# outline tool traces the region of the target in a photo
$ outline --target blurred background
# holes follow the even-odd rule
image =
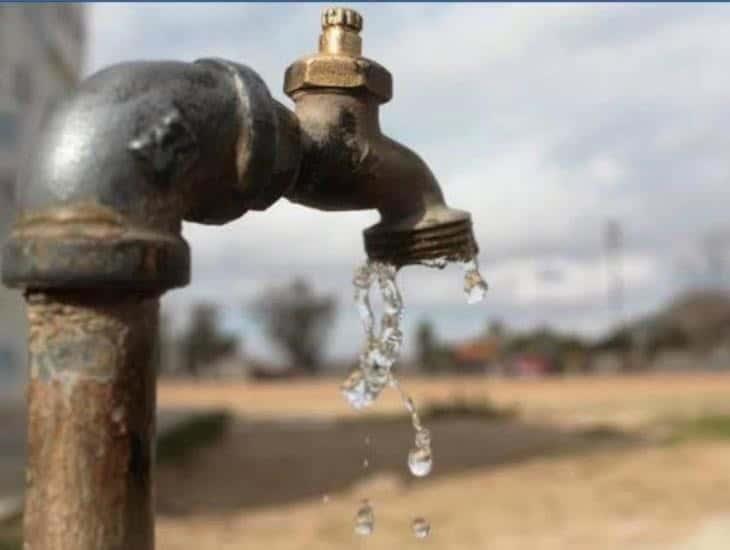
[[[450,206],[471,210],[489,292],[483,304],[466,305],[459,268],[407,268],[398,276],[405,303],[405,350],[398,369],[433,432],[435,468],[431,477],[414,481],[404,464],[412,432],[396,396],[387,395],[367,414],[353,414],[337,387],[356,360],[363,340],[351,288],[352,269],[364,260],[361,230],[378,220],[374,212],[325,214],[282,201],[221,228],[187,225],[183,231],[193,251],[193,285],[164,296],[161,334],[158,546],[163,550],[267,544],[270,548],[401,547],[532,549],[575,548],[720,549],[730,544],[730,225],[726,212],[730,191],[730,71],[730,7],[724,5],[350,4],[365,16],[364,55],[385,65],[394,76],[394,99],[381,110],[383,130],[418,151],[439,178]],[[138,59],[194,59],[214,55],[248,64],[263,76],[276,100],[291,104],[281,90],[285,67],[316,48],[322,4],[66,4],[0,5],[0,239],[7,237],[15,212],[15,169],[33,145],[42,113],[86,76],[113,63]],[[20,294],[0,289],[0,549],[17,547],[24,472],[24,311]],[[362,497],[376,505],[376,532],[365,541],[352,534],[352,518]],[[434,530],[427,540],[415,540],[408,525],[415,516],[428,517]]]

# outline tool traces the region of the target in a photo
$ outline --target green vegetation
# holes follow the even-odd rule
[[[217,442],[226,432],[230,425],[232,417],[227,411],[216,411],[207,413],[195,415],[164,433],[158,438],[157,447],[157,464],[165,464],[184,460],[197,450]]]
[[[22,522],[20,518],[17,518],[4,523],[0,523],[0,550],[22,550]]]
[[[730,440],[730,415],[716,414],[711,414],[687,420],[681,421],[674,426],[673,433],[669,441],[675,443],[695,439]]]
[[[597,424],[579,430],[578,434],[585,439],[591,441],[617,440],[622,439],[626,439],[630,435],[618,427],[607,424]]]
[[[422,415],[424,419],[459,418],[469,417],[487,420],[503,420],[515,417],[518,413],[517,407],[502,407],[494,404],[490,399],[486,398],[477,399],[460,396],[454,396],[447,401],[427,403],[423,408]]]
[[[194,306],[191,313],[190,323],[187,330],[181,339],[180,346],[182,353],[182,363],[186,372],[193,376],[200,376],[205,369],[213,366],[218,359],[237,353],[238,337],[225,333],[221,330],[220,313],[218,306],[205,303],[201,303]],[[169,338],[164,332],[167,326],[166,322],[160,324],[161,330],[160,340],[164,341]]]
[[[16,537],[6,538],[0,533],[0,550],[21,550],[22,546],[22,541],[20,537]]]
[[[213,412],[194,415],[160,436],[157,443],[157,464],[166,464],[179,462],[191,456],[196,450],[211,445],[219,440],[226,432],[230,425],[232,418],[227,411],[215,411]],[[0,550],[22,550],[22,518],[19,518],[0,524]]]

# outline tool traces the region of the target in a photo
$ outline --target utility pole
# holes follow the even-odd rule
[[[613,315],[616,326],[620,328],[623,323],[623,301],[624,287],[622,266],[623,231],[619,222],[615,220],[610,220],[606,223],[604,235],[604,241],[606,260],[607,299],[609,308]]]
[[[609,311],[613,313],[614,326],[617,334],[621,334],[624,328],[624,286],[622,264],[623,238],[623,230],[618,220],[609,220],[606,224],[604,232],[604,241],[606,261],[607,296]],[[622,369],[630,368],[630,360],[632,344],[628,348],[623,350]]]

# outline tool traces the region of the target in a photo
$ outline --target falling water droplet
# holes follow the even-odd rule
[[[371,535],[374,529],[374,512],[368,500],[363,500],[356,516],[354,530],[356,534],[363,536]]]
[[[353,370],[341,386],[341,391],[350,405],[357,410],[363,409],[370,405],[374,401],[374,397],[370,388],[369,383],[365,376],[364,372],[359,368]]]
[[[464,272],[464,292],[467,298],[468,304],[474,304],[482,301],[484,298],[489,287],[480,274],[477,260],[474,256],[473,258],[463,263],[462,265]]]
[[[369,465],[369,461],[366,457],[363,461],[363,469],[368,469]]]
[[[411,449],[408,456],[408,465],[412,474],[417,477],[425,477],[431,472],[433,464],[432,454],[430,448],[418,448]]]
[[[416,538],[423,539],[429,536],[431,531],[431,527],[428,521],[422,517],[418,517],[413,520],[412,525],[412,530]]]
[[[431,442],[430,432],[426,429],[419,426],[416,431],[415,440],[415,447],[423,449],[429,449]]]
[[[353,282],[355,289],[355,298],[365,332],[365,345],[360,357],[360,364],[348,377],[342,386],[342,393],[353,408],[362,409],[370,406],[387,386],[391,378],[391,369],[399,356],[403,338],[400,326],[402,316],[403,302],[396,283],[397,268],[393,265],[377,262],[368,262],[356,270]],[[369,294],[376,282],[383,300],[383,314],[380,320],[380,326],[377,332]]]
[[[405,406],[410,415],[415,433],[415,446],[408,454],[408,466],[413,476],[422,477],[428,476],[433,467],[430,432],[422,426],[413,400],[401,387],[391,370],[399,357],[403,341],[403,334],[400,327],[403,313],[403,301],[395,279],[399,268],[391,264],[369,261],[355,270],[353,281],[355,299],[365,334],[365,341],[358,367],[353,370],[341,386],[341,390],[345,398],[352,407],[359,410],[371,406],[389,384],[398,391]],[[461,264],[464,271],[464,291],[470,304],[482,301],[489,287],[480,274],[476,256]],[[374,512],[366,499],[356,514],[354,530],[358,535],[369,536],[374,530]],[[378,288],[383,301],[383,312],[377,328],[370,299],[370,292],[374,285]],[[411,525],[416,538],[426,538],[430,533],[430,525],[424,518],[416,518]],[[422,264],[428,267],[442,269],[449,263],[446,256],[423,261]],[[366,457],[363,461],[363,468],[369,468],[369,462]],[[365,444],[370,446],[370,438],[366,435]]]

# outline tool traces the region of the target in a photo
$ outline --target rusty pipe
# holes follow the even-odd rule
[[[323,210],[348,210],[377,209],[381,217],[380,223],[364,231],[366,252],[370,258],[402,265],[443,257],[450,260],[467,260],[477,253],[469,213],[447,207],[440,186],[428,166],[413,150],[382,134],[379,121],[379,106],[392,98],[392,76],[383,66],[361,55],[362,17],[351,9],[333,8],[324,11],[318,53],[297,61],[288,68],[285,77],[284,91],[293,99],[302,134],[303,155],[299,178],[285,196],[288,200]]]
[[[154,549],[152,468],[154,463],[155,417],[155,371],[152,366],[158,315],[158,299],[154,296],[87,292],[81,293],[29,293],[28,298],[30,377],[28,387],[29,418],[28,431],[28,460],[24,524],[25,550],[150,550]]]
[[[238,217],[250,209],[266,209],[294,182],[300,163],[299,129],[293,113],[273,100],[260,78],[248,67],[220,60],[203,60],[193,63],[159,62],[124,63],[92,75],[48,116],[35,151],[20,177],[21,213],[3,252],[3,282],[26,291],[30,332],[28,481],[24,521],[26,550],[150,550],[154,548],[152,471],[154,460],[155,372],[153,354],[157,331],[159,294],[189,282],[190,252],[180,233],[183,220],[217,224]]]

